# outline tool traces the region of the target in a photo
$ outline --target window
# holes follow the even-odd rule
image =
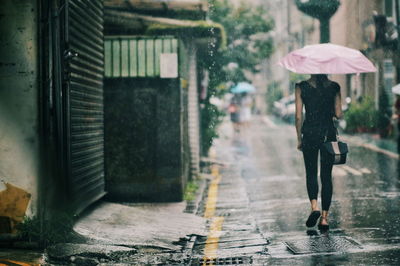
[[[105,77],[109,78],[140,77],[160,77],[160,55],[163,53],[178,53],[178,43],[177,39],[170,37],[155,38],[135,37],[106,37],[104,42],[105,58]]]

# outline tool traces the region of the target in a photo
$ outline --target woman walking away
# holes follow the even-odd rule
[[[322,231],[326,231],[329,229],[328,218],[328,212],[331,204],[332,194],[332,169],[333,165],[331,161],[325,159],[321,155],[320,166],[321,192],[322,208],[322,215],[317,203],[318,195],[318,156],[321,145],[326,141],[332,141],[336,140],[336,130],[333,119],[342,117],[340,86],[335,82],[329,80],[325,74],[313,74],[309,80],[298,83],[295,90],[296,118],[296,128],[298,140],[298,149],[303,152],[306,174],[306,182],[308,195],[311,205],[311,213],[306,222],[306,227],[311,227],[315,226],[319,218],[318,228]],[[305,107],[305,119],[303,123],[303,104]]]

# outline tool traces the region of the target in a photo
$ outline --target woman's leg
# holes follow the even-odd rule
[[[333,165],[331,161],[324,159],[324,156],[321,156],[321,170],[320,174],[321,182],[321,190],[322,210],[324,215],[324,210],[326,213],[326,217],[331,204],[332,194],[333,190],[332,181],[332,169]]]
[[[328,218],[328,211],[324,211],[323,209],[319,224],[322,225],[328,225],[327,216]]]
[[[318,210],[317,197],[318,199],[318,182],[317,178],[318,172],[318,149],[305,147],[303,149],[303,154],[306,172],[306,180],[307,190],[312,210]]]
[[[398,129],[397,134],[398,134],[397,139],[397,150],[399,155],[400,153],[400,122],[399,120],[397,125]]]

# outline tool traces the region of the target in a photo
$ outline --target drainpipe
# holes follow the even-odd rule
[[[397,47],[396,56],[399,57],[400,48],[400,19],[399,0],[395,0],[395,7],[396,23],[396,27],[398,35],[397,36]],[[400,83],[400,65],[399,67],[400,62],[397,62],[396,70],[396,83]],[[400,58],[398,58],[398,60],[396,61],[400,61]]]

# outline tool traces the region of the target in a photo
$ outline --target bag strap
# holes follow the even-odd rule
[[[339,135],[338,129],[334,124],[333,117],[332,119],[333,127],[335,128],[336,134],[336,141],[338,142],[340,138]],[[325,135],[324,142],[327,142],[328,129],[327,127]]]
[[[334,127],[336,131],[336,141],[340,141],[340,138],[338,129],[335,125],[335,121],[333,120]],[[332,119],[334,119],[333,117]]]

